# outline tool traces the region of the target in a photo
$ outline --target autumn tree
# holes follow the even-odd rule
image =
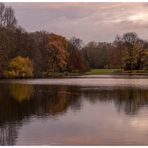
[[[141,69],[143,68],[143,63],[144,53],[145,49],[144,42],[143,40],[139,39],[136,33],[130,32],[132,33],[125,33],[122,38],[123,46],[124,49],[122,58],[123,60],[123,65],[124,69],[128,70]]]
[[[14,58],[11,60],[10,61],[8,67],[8,71],[7,69],[4,73],[5,76],[9,78],[10,76],[10,78],[12,77],[16,78],[14,77],[32,77],[33,75],[33,66],[31,61],[28,57],[24,57],[18,56],[19,57]]]
[[[132,32],[126,33],[122,36],[117,36],[113,43],[101,42],[96,42],[92,41],[85,45],[83,43],[81,39],[73,37],[69,40],[64,37],[60,35],[53,34],[46,31],[28,32],[20,26],[17,25],[17,21],[15,16],[14,11],[11,7],[7,7],[4,3],[0,3],[0,77],[7,76],[14,76],[18,77],[28,76],[28,74],[23,74],[17,71],[23,71],[18,65],[22,63],[20,59],[27,56],[31,64],[29,72],[33,70],[33,77],[46,77],[49,72],[62,72],[67,71],[72,72],[73,70],[82,72],[87,70],[90,68],[120,68],[126,70],[138,70],[147,69],[148,65],[148,42],[143,40],[139,38],[137,34]],[[16,57],[20,57],[16,60],[17,66],[15,68],[10,64]],[[29,76],[32,76],[32,72],[30,72]]]
[[[49,71],[55,72],[64,71],[66,69],[67,63],[67,44],[68,46],[66,38],[62,36],[54,34],[50,34],[48,40],[49,41],[47,51],[48,59],[48,63]]]

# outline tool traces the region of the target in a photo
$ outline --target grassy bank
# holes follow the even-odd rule
[[[90,75],[94,75],[107,74],[112,74],[116,72],[120,72],[122,70],[114,69],[91,69],[91,70],[85,73],[85,74]]]
[[[136,74],[141,75],[139,74],[143,75],[141,74],[146,74],[147,76],[148,72],[147,70],[139,70],[125,71],[121,71],[121,69],[92,69],[84,74],[89,75],[96,75],[111,74]]]
[[[91,69],[91,70],[87,72],[81,73],[78,71],[68,72],[64,72],[58,73],[60,72],[52,72],[48,74],[49,75],[45,77],[47,78],[58,78],[70,76],[74,76],[87,75],[148,75],[148,71],[146,70],[138,70],[126,71],[119,69]]]

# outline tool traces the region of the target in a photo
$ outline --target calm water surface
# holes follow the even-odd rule
[[[90,76],[90,77],[55,79],[18,80],[10,80],[0,81],[0,145],[148,145],[148,76],[101,76],[97,77]]]

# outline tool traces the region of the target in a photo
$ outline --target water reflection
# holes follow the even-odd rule
[[[83,106],[84,102],[87,101],[92,105],[97,103],[102,102],[106,103],[113,102],[118,112],[124,111],[126,115],[136,115],[140,109],[148,104],[148,93],[147,89],[143,89],[131,87],[116,88],[110,87],[81,87],[57,85],[56,86],[52,85],[36,85],[14,84],[1,84],[0,87],[0,141],[0,145],[15,145],[18,136],[19,129],[23,124],[25,122],[29,122],[30,118],[34,117],[39,118],[47,118],[61,116],[61,117],[68,112],[68,110],[76,111],[80,111]]]
[[[0,127],[0,145],[14,145],[16,141],[17,135],[17,126],[13,124],[7,123],[9,124],[6,124]]]
[[[33,86],[29,85],[28,86],[26,85],[12,84],[14,85],[10,85],[9,87],[9,91],[12,97],[18,101],[19,102],[21,102],[25,100],[29,100],[31,97],[33,93]]]
[[[126,114],[136,114],[141,107],[148,104],[148,93],[147,89],[132,88],[130,87],[128,88],[121,88],[103,89],[99,88],[94,90],[90,88],[91,89],[83,89],[83,93],[82,94],[91,102],[96,103],[97,101],[101,101],[105,102],[112,101],[114,102],[116,107],[118,110],[119,111],[123,110]]]

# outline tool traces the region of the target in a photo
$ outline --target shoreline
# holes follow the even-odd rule
[[[148,73],[139,74],[137,73],[138,74],[133,73],[135,74],[128,73],[130,74],[126,73],[127,74],[123,73],[125,74],[121,73],[119,74],[115,74],[111,73],[113,74],[91,74],[93,75],[89,74],[85,74],[73,75],[66,76],[56,77],[41,77],[25,78],[0,78],[0,81],[5,80],[30,80],[45,79],[61,79],[76,78],[105,78],[103,79],[107,78],[105,79],[112,78],[126,78],[124,79],[129,78],[148,78]]]
[[[62,79],[67,78],[98,78],[96,77],[100,78],[103,77],[101,78],[115,77],[113,78],[118,77],[124,77],[122,78],[131,77],[144,77],[148,78],[148,72],[147,70],[143,71],[144,70],[140,71],[136,70],[130,71],[121,71],[118,69],[91,69],[90,71],[84,72],[77,72],[73,73],[72,71],[72,73],[68,72],[70,73],[62,72],[57,72],[51,73],[47,76],[48,75],[44,76],[27,77],[11,77],[9,78],[5,77],[1,77],[0,80],[20,80],[27,79],[25,80],[34,79],[53,79],[64,78]]]

